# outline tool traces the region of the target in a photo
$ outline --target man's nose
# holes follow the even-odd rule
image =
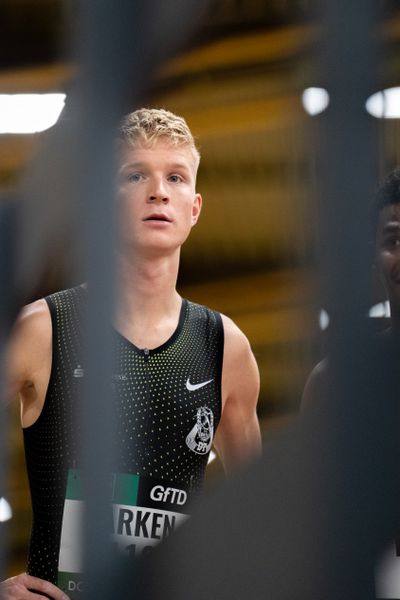
[[[160,179],[154,181],[150,190],[148,198],[148,202],[157,202],[157,201],[166,203],[169,199],[169,195],[165,185],[164,181]]]

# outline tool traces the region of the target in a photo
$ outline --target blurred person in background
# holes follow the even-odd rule
[[[387,326],[377,334],[373,334],[371,341],[377,341],[382,343],[379,347],[381,352],[385,352],[393,358],[393,352],[397,352],[400,339],[400,170],[398,166],[386,176],[377,192],[373,202],[371,215],[372,235],[372,241],[374,248],[374,260],[373,267],[376,271],[385,289],[390,307],[390,319]],[[377,565],[375,578],[377,598],[400,598],[400,546],[398,538],[396,542],[392,542]],[[302,400],[302,411],[306,414],[308,410],[321,406],[329,393],[329,386],[335,386],[335,381],[332,377],[328,356],[315,366],[306,383]],[[377,410],[382,412],[383,406],[376,406]],[[376,378],[381,375],[376,368]],[[371,477],[375,467],[371,466]],[[383,398],[379,398],[379,402],[384,402]],[[378,419],[376,426],[379,432]],[[391,400],[387,399],[389,405]]]
[[[400,334],[400,168],[397,167],[387,175],[375,196],[371,211],[372,223],[372,230],[374,249],[374,259],[373,268],[376,269],[385,289],[390,306],[390,324],[381,334],[385,336],[397,338]],[[315,366],[306,383],[302,400],[302,408],[313,405],[326,394],[328,367],[328,360],[325,358]]]

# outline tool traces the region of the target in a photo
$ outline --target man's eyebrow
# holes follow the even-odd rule
[[[185,170],[190,171],[190,166],[184,163],[172,163],[169,165],[168,166],[170,170],[175,170],[175,169],[179,170],[181,169]]]
[[[166,170],[170,171],[179,170],[184,170],[190,172],[191,170],[190,165],[183,163],[178,162],[166,164]],[[144,162],[135,162],[123,164],[120,168],[120,172],[126,169],[135,169],[146,168],[147,164]]]
[[[122,164],[120,168],[120,172],[121,171],[125,169],[134,169],[141,168],[146,165],[145,164],[140,162],[133,162],[135,163],[130,163]]]

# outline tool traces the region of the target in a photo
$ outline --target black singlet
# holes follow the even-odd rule
[[[221,383],[223,348],[223,326],[220,314],[202,306],[183,299],[178,326],[169,340],[158,348],[146,351],[138,348],[115,331],[115,360],[113,380],[119,447],[117,473],[144,479],[152,488],[152,497],[157,500],[167,488],[187,491],[200,489],[204,476],[213,437],[221,416]],[[27,469],[31,493],[33,520],[27,571],[32,575],[57,583],[60,541],[67,482],[73,469],[77,466],[77,436],[74,416],[84,375],[84,362],[82,350],[82,331],[87,292],[84,286],[74,288],[53,294],[46,298],[52,319],[53,343],[51,375],[43,409],[36,422],[23,430]]]

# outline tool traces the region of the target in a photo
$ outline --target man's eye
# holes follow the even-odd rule
[[[390,237],[385,240],[385,246],[388,248],[392,248],[390,249],[396,248],[400,246],[400,237],[398,236],[392,236],[394,237]]]
[[[128,180],[129,181],[134,183],[139,182],[142,178],[143,176],[139,173],[131,173],[133,174],[129,174],[127,178]]]
[[[170,175],[168,179],[173,183],[178,183],[182,181],[182,178],[178,175],[172,174],[174,175]]]

